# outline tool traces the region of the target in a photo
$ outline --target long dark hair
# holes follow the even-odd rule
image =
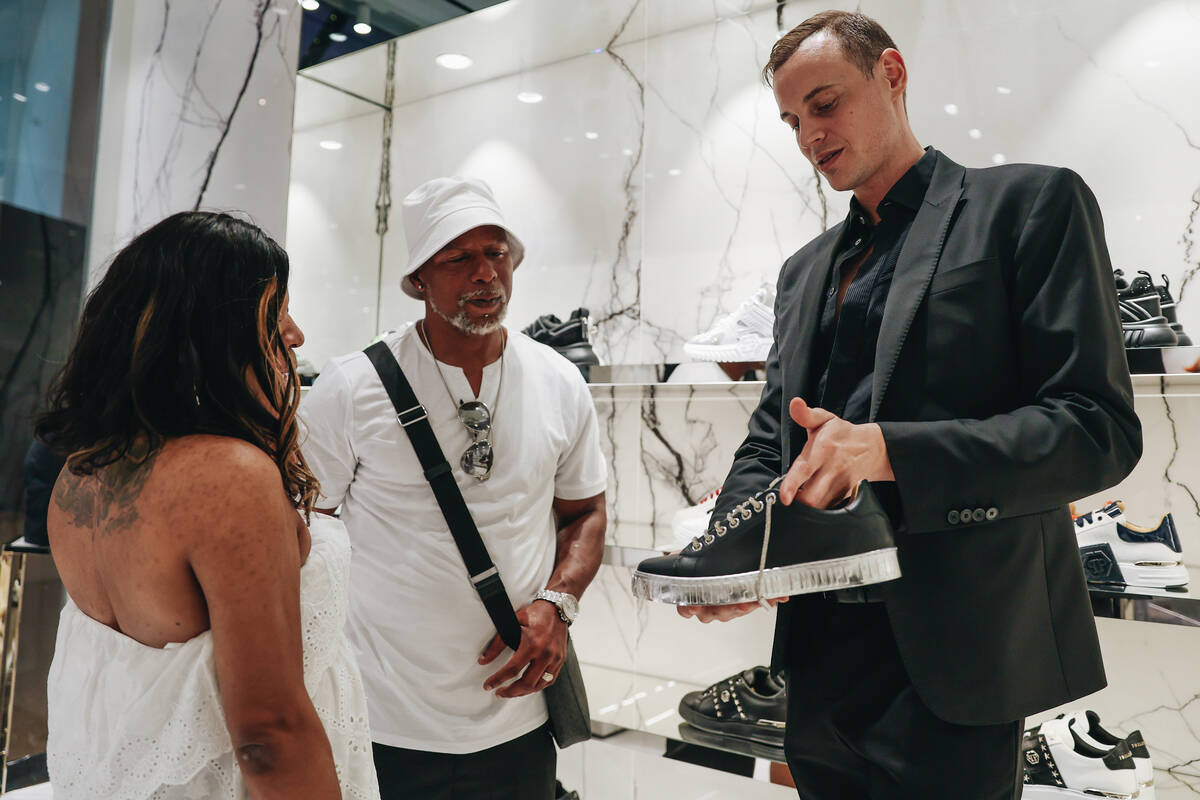
[[[75,474],[85,475],[146,448],[157,449],[169,438],[200,433],[226,435],[249,441],[271,456],[277,464],[286,490],[297,507],[310,511],[319,487],[299,451],[296,415],[299,380],[289,357],[286,373],[279,372],[280,356],[287,352],[278,324],[290,273],[287,253],[258,226],[224,213],[182,212],[168,217],[134,239],[114,257],[104,277],[88,297],[69,358],[51,389],[49,410],[37,419],[38,437],[53,436],[55,449],[71,454],[66,465]],[[269,408],[251,383],[257,381]]]

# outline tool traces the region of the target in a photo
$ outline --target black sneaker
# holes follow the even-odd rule
[[[787,698],[784,680],[773,675],[767,667],[757,666],[743,671],[716,683],[701,691],[690,692],[681,699],[678,710],[683,719],[692,726],[716,734],[755,741],[779,747],[783,747]]]
[[[1166,275],[1161,274],[1162,284],[1154,286],[1159,296],[1161,311],[1170,326],[1177,336],[1179,346],[1192,346],[1193,342],[1183,330],[1177,318],[1176,303],[1169,291],[1169,280]],[[1139,270],[1139,274],[1144,276],[1154,284],[1147,270]]]
[[[1124,337],[1124,346],[1129,349],[1173,347],[1179,343],[1178,337],[1163,313],[1159,293],[1146,273],[1140,274],[1128,283],[1120,269],[1113,272],[1117,289],[1119,310]]]
[[[796,502],[786,507],[778,502],[778,477],[768,488],[753,495],[722,516],[710,519],[708,531],[676,554],[643,560],[633,574],[632,587],[635,597],[680,605],[719,605],[758,601],[801,594],[869,585],[899,578],[900,572],[890,520],[866,480],[860,484],[856,496],[841,508],[821,511]]]
[[[587,308],[577,308],[565,322],[552,314],[542,315],[522,331],[529,337],[552,348],[579,367],[585,378],[589,377],[590,367],[600,365],[591,343],[589,312]]]

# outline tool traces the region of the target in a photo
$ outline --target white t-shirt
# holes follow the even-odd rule
[[[474,587],[410,442],[369,359],[361,351],[330,360],[300,406],[303,454],[321,484],[320,508],[340,506],[354,548],[347,633],[356,650],[365,685],[373,741],[396,747],[459,754],[490,748],[534,730],[548,719],[542,695],[505,699],[481,688],[485,679],[508,661],[510,649],[486,667],[476,662],[496,631]],[[454,401],[438,376],[437,365],[411,325],[384,338],[420,400],[515,609],[528,605],[552,574],[556,545],[553,499],[577,500],[595,496],[606,489],[606,471],[593,402],[577,368],[548,347],[517,333],[509,333],[499,400],[500,360],[485,367],[479,397],[493,412],[492,440],[494,463],[490,479],[482,483],[462,472],[459,461],[472,439],[457,415],[458,400],[475,399],[462,369],[440,364]]]

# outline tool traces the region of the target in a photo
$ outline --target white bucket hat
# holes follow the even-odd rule
[[[523,261],[525,247],[506,223],[488,184],[476,178],[446,177],[427,181],[408,194],[402,202],[402,218],[409,251],[409,265],[400,283],[402,290],[411,297],[422,300],[423,296],[412,281],[413,274],[442,248],[464,233],[481,226],[500,226],[508,235],[514,270]]]

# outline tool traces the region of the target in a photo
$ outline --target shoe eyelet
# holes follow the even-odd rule
[[[698,552],[703,548],[699,541],[693,541],[691,547],[691,551]]]
[[[752,497],[750,501],[754,512],[760,512],[764,509],[764,504],[756,499]]]
[[[715,541],[715,537],[711,534],[705,534],[704,539],[704,544],[710,544]]]
[[[734,518],[728,520],[730,528],[737,528],[741,522],[738,518],[734,517]]]
[[[727,528],[719,522],[714,524],[713,529],[717,536],[722,536],[727,532]]]
[[[739,512],[742,519],[748,519],[752,516],[751,512],[747,509],[743,509]]]

